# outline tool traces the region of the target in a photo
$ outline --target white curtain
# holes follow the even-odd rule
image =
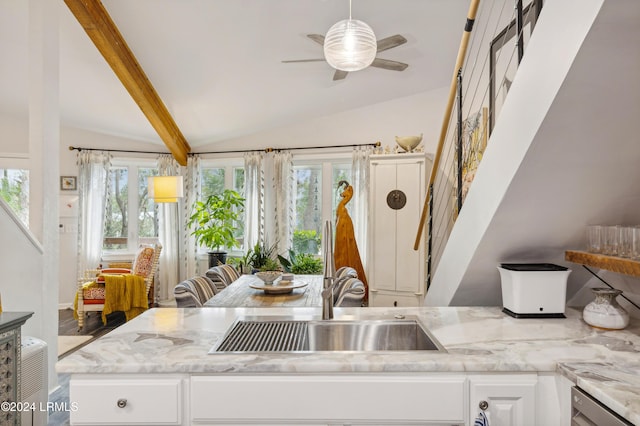
[[[292,247],[293,231],[293,214],[294,210],[293,183],[293,169],[292,156],[289,151],[280,151],[275,153],[274,158],[274,170],[273,183],[275,203],[275,238],[277,253],[281,254],[288,258],[288,251]]]
[[[94,269],[100,265],[103,242],[106,198],[108,193],[109,179],[109,170],[111,158],[110,153],[99,151],[80,151],[77,156],[78,172],[78,190],[79,196],[78,205],[79,209],[78,220],[78,274],[83,274],[86,269]]]
[[[200,200],[202,192],[201,187],[201,163],[199,155],[190,155],[187,160],[187,166],[184,172],[184,183],[185,187],[180,226],[182,246],[181,247],[181,257],[180,280],[185,280],[200,274],[197,258],[197,246],[191,228],[187,226],[188,219],[191,215],[191,211],[193,206],[196,201]]]
[[[179,261],[180,257],[179,240],[179,216],[181,199],[177,203],[162,203],[156,204],[158,214],[159,236],[159,242],[163,246],[159,262],[158,279],[158,284],[155,296],[161,300],[165,301],[173,298],[173,289],[180,281],[180,273]],[[175,176],[179,174],[180,167],[171,154],[163,154],[158,157],[157,164],[159,176]]]
[[[352,156],[352,184],[354,191],[352,202],[351,214],[354,225],[355,235],[363,266],[366,271],[368,240],[367,236],[368,220],[368,213],[369,209],[368,205],[369,191],[369,158],[372,151],[372,146],[359,146],[354,148]]]
[[[264,182],[263,159],[263,154],[259,152],[252,152],[244,154],[245,184],[245,250],[252,248],[258,242],[264,242]]]

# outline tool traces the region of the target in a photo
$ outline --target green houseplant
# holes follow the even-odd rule
[[[187,224],[194,229],[191,235],[195,236],[196,244],[209,248],[209,268],[226,262],[227,249],[233,248],[239,245],[234,233],[236,228],[235,224],[242,216],[244,209],[244,198],[236,191],[225,189],[222,193],[209,196],[205,201],[197,201],[193,207],[193,212],[188,220]]]
[[[290,272],[294,274],[309,274],[313,275],[322,273],[323,265],[323,260],[309,253],[296,253],[292,248],[289,252],[289,260],[280,255],[277,256],[281,265],[282,265],[286,272]]]

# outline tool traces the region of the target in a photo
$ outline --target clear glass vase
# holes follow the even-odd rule
[[[606,288],[593,288],[591,289],[595,296],[595,300],[588,304],[583,311],[583,318],[585,322],[593,327],[610,330],[616,330],[625,328],[629,322],[629,315],[618,303],[616,299],[618,295],[622,294],[621,290]]]

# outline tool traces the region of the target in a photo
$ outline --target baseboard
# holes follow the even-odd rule
[[[73,304],[71,303],[59,303],[59,305],[58,310],[73,309]]]

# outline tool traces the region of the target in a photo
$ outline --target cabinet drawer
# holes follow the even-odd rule
[[[370,293],[370,306],[375,307],[417,307],[422,305],[423,296],[419,295],[396,293],[384,293],[372,291]]]
[[[463,423],[465,414],[465,405],[466,380],[464,376],[406,375],[389,376],[373,375],[293,376],[284,375],[260,376],[192,376],[191,381],[191,409],[192,424],[211,422],[223,424],[231,422],[242,424],[289,424],[304,423],[315,424],[320,420],[325,424],[413,424],[428,421],[454,423]],[[211,396],[215,394],[215,403],[211,403]]]
[[[106,425],[180,425],[182,420],[182,382],[181,378],[145,379],[77,379],[72,378],[69,385],[70,401],[77,409],[72,409],[70,415],[71,425],[93,425],[97,424]]]

